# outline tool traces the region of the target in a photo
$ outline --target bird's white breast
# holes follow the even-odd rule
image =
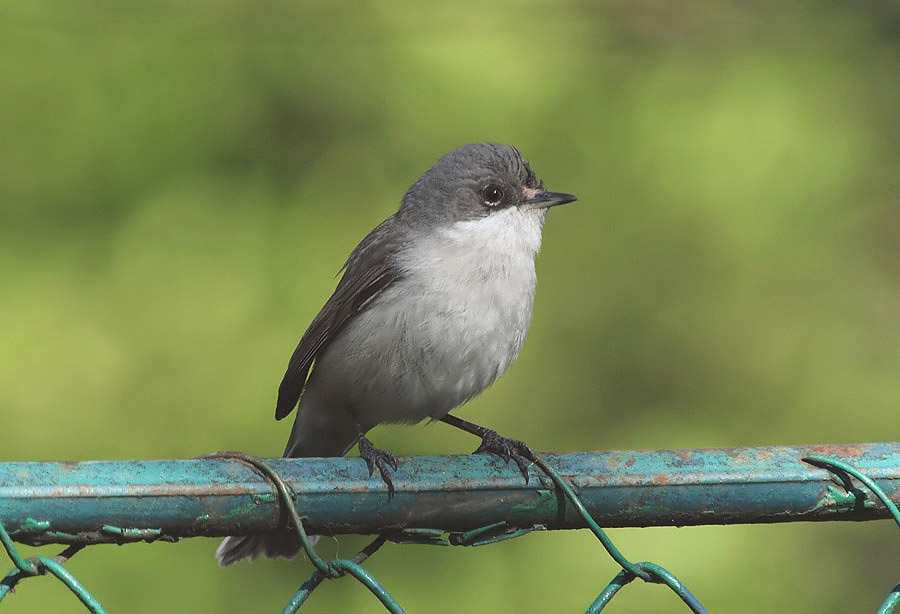
[[[390,286],[346,327],[317,363],[314,381],[326,371],[328,380],[316,386],[327,386],[336,404],[349,405],[364,427],[381,422],[415,422],[427,418],[438,418],[485,389],[503,373],[518,356],[530,324],[536,281],[534,258],[539,249],[545,212],[511,207],[477,220],[462,221],[411,239],[396,261],[403,272],[402,279]]]

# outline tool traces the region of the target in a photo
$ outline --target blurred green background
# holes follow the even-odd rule
[[[900,5],[892,1],[784,3],[697,2],[332,4],[278,1],[52,3],[7,1],[0,9],[0,396],[4,418],[1,460],[176,458],[235,448],[263,456],[279,455],[291,425],[272,421],[276,387],[298,338],[333,288],[339,265],[366,232],[394,210],[407,186],[442,154],[466,142],[489,140],[517,144],[551,189],[576,193],[579,203],[553,211],[547,221],[532,334],[519,361],[499,383],[458,413],[547,451],[769,445],[897,440],[900,370]],[[900,577],[896,527],[883,523],[612,530],[612,537],[632,559],[657,561],[678,575],[713,612],[873,612]],[[366,565],[410,612],[582,612],[617,570],[590,534],[581,531],[539,534],[476,550],[388,546]],[[196,539],[173,545],[98,546],[80,554],[68,567],[114,612],[278,612],[310,569],[306,561],[240,564],[221,571],[212,558],[218,540]],[[478,442],[445,426],[376,428],[372,439],[399,454],[468,453]],[[80,611],[76,600],[56,581],[28,580],[1,605],[4,613]],[[316,590],[303,612],[375,612],[381,609],[364,589],[347,579]],[[685,609],[663,587],[633,586],[615,599],[609,612],[681,612]],[[323,540],[325,554],[352,555],[363,539]]]

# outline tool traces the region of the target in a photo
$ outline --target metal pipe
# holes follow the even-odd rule
[[[874,480],[894,502],[900,503],[900,442],[891,443],[658,451],[621,451],[541,455],[573,485],[589,512],[602,527],[672,526],[828,520],[868,520],[889,517],[887,510],[857,482],[843,482],[838,475],[803,462],[805,456],[816,455],[843,460]],[[195,459],[147,461],[23,462],[0,463],[0,521],[16,541],[28,543],[73,543],[244,534],[286,527],[272,483],[238,460]],[[580,528],[585,524],[535,466],[527,486],[517,468],[489,455],[401,458],[393,479],[396,493],[390,500],[382,480],[369,476],[364,462],[357,458],[266,460],[290,487],[309,534],[376,533],[398,528],[431,528],[457,533],[504,522],[510,527]]]

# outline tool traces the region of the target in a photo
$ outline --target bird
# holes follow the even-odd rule
[[[482,392],[501,376],[518,357],[530,327],[536,287],[535,258],[541,245],[543,227],[549,208],[578,200],[572,194],[547,191],[517,147],[492,143],[467,144],[440,157],[406,192],[397,211],[374,228],[350,254],[335,290],[301,338],[290,359],[278,391],[275,416],[279,421],[298,409],[284,453],[285,458],[346,456],[356,444],[372,475],[377,468],[392,495],[391,469],[397,470],[396,456],[375,447],[366,435],[375,425],[441,420],[483,438],[477,452],[491,452],[517,462],[527,481],[529,460],[535,460],[528,446],[448,413]],[[215,553],[222,567],[242,559],[293,557],[301,548],[297,536],[284,532],[225,538]]]

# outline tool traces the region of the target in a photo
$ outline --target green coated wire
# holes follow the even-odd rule
[[[0,543],[2,543],[10,559],[17,569],[28,575],[37,575],[39,571],[34,561],[29,560],[22,558],[14,544],[9,534],[4,527],[2,522],[0,522]]]
[[[661,583],[667,585],[696,614],[707,614],[707,612],[692,593],[672,574],[660,566],[650,562],[632,563],[618,550],[606,534],[590,515],[570,485],[551,467],[539,456],[535,455],[535,462],[550,478],[572,504],[610,555],[623,569],[604,590],[587,611],[587,614],[593,614],[601,610],[617,591],[636,577],[648,582]]]
[[[64,566],[53,559],[46,557],[36,557],[43,568],[44,568],[56,577],[68,587],[90,611],[96,614],[105,614],[106,610],[103,607],[91,594]]]
[[[558,489],[562,491],[588,525],[590,529],[619,566],[645,581],[650,581],[650,576],[636,565],[628,560],[617,548],[601,528],[590,515],[570,485],[538,455],[535,462],[551,479]]]
[[[286,614],[295,613],[312,591],[326,578],[337,578],[348,574],[354,577],[374,594],[391,614],[402,614],[404,610],[385,588],[355,560],[337,559],[327,562],[316,552],[305,530],[301,517],[296,509],[290,489],[278,473],[262,459],[242,452],[220,452],[207,455],[203,458],[232,459],[242,461],[263,473],[274,485],[281,501],[287,510],[304,550],[316,569],[295,594],[282,611]],[[361,563],[385,543],[387,536],[380,536],[356,556]]]
[[[897,584],[892,590],[877,612],[876,614],[889,614],[893,613],[897,605],[900,604],[900,584]]]
[[[72,555],[83,547],[79,545],[72,546],[67,549],[55,559],[41,556],[28,559],[22,558],[5,528],[0,521],[0,539],[9,557],[16,567],[6,575],[0,583],[0,601],[23,579],[39,575],[44,575],[47,571],[61,581],[85,606],[89,611],[98,614],[105,614],[106,611],[101,604],[65,567],[60,561],[68,560]]]
[[[897,506],[878,485],[875,481],[849,464],[839,460],[817,455],[811,455],[803,458],[805,462],[830,470],[836,468],[852,476],[867,487],[885,506],[892,516],[896,524],[900,527],[900,510]],[[900,584],[897,584],[892,590],[877,612],[877,614],[891,614],[900,602]]]
[[[0,582],[0,602],[11,591],[22,577],[27,577],[28,574],[26,574],[17,568],[13,568]]]
[[[327,562],[317,554],[305,530],[301,519],[293,503],[293,497],[288,486],[277,472],[261,459],[252,455],[240,452],[217,452],[206,455],[200,458],[232,460],[239,460],[257,470],[270,480],[275,487],[280,500],[287,510],[303,547],[315,567],[319,571],[327,576],[333,575]]]
[[[837,468],[845,472],[854,477],[866,486],[885,506],[888,509],[899,528],[900,526],[900,510],[897,506],[874,481],[851,465],[842,461],[821,456],[816,455],[812,455],[803,458],[804,461],[827,469],[832,467]]]
[[[363,567],[356,562],[344,559],[336,559],[330,563],[343,574],[348,573],[352,575],[373,593],[391,614],[404,614],[405,610],[400,605]],[[327,576],[317,569],[301,586],[282,611],[282,614],[295,614],[310,595]]]
[[[653,581],[663,583],[672,588],[695,613],[702,614],[707,612],[696,598],[669,572],[656,564],[646,562],[636,564],[650,571],[655,577]],[[586,611],[586,614],[595,614],[601,611],[612,599],[619,590],[637,577],[629,571],[624,569],[618,573]]]

